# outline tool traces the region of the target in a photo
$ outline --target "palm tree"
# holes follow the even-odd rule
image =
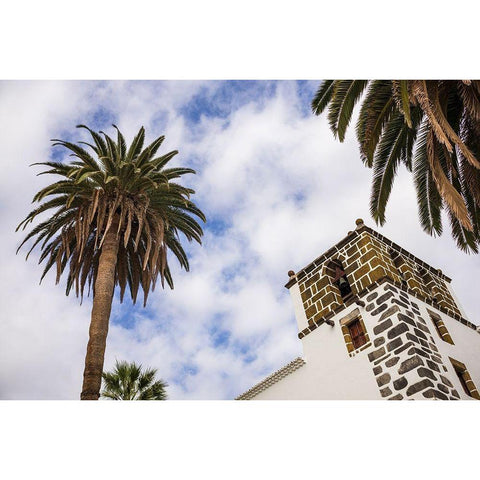
[[[328,106],[328,121],[335,136],[342,142],[350,122],[355,104],[363,97],[356,129],[362,161],[373,170],[373,177],[370,207],[373,218],[382,226],[385,221],[385,210],[399,164],[403,163],[414,176],[421,225],[426,232],[433,236],[442,234],[441,211],[445,208],[449,218],[453,236],[461,250],[478,252],[480,240],[480,81],[392,80],[328,80],[322,82],[312,102],[313,112],[319,116]]]
[[[189,263],[179,237],[180,232],[190,241],[201,243],[202,229],[193,216],[205,221],[204,215],[189,198],[195,192],[173,181],[195,170],[187,168],[167,168],[168,162],[179,152],[175,151],[159,156],[154,156],[165,138],[160,136],[144,149],[145,129],[141,128],[128,149],[123,136],[116,126],[117,142],[103,132],[97,133],[83,125],[78,125],[90,132],[94,145],[83,142],[76,144],[54,138],[53,145],[59,145],[72,152],[74,160],[69,162],[43,162],[35,164],[49,167],[40,174],[60,175],[61,179],[38,192],[32,200],[39,202],[49,198],[25,218],[16,229],[24,228],[39,215],[50,210],[50,217],[33,228],[23,241],[19,249],[30,239],[35,239],[27,255],[39,244],[41,251],[39,262],[47,262],[41,278],[55,265],[57,284],[68,263],[66,295],[75,287],[75,293],[83,299],[84,289],[88,284],[88,294],[93,287],[93,301],[81,399],[98,400],[100,390],[110,313],[115,286],[119,285],[121,302],[127,286],[134,304],[140,286],[143,290],[145,307],[149,291],[154,289],[159,274],[163,288],[165,280],[173,290],[173,282],[167,259],[167,252],[171,251],[185,270],[189,271]],[[93,156],[78,144],[85,144],[94,152]]]
[[[114,400],[167,400],[166,388],[168,384],[162,380],[154,381],[157,369],[148,369],[142,373],[142,366],[134,363],[120,362],[116,361],[115,369],[111,372],[103,373],[102,376],[104,383],[104,388],[100,396]]]

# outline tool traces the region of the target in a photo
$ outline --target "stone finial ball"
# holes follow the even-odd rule
[[[363,219],[360,218],[355,221],[355,222],[357,226],[363,225],[364,223]]]
[[[295,272],[293,270],[289,270],[288,272],[288,276],[290,277],[295,276]]]

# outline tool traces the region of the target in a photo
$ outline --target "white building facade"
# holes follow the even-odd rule
[[[450,287],[450,279],[439,270],[430,266],[357,220],[357,228],[328,251],[298,272],[289,272],[290,279],[286,286],[291,293],[304,357],[294,360],[236,398],[240,400],[291,400],[324,399],[336,400],[409,399],[466,400],[480,399],[480,332],[475,325],[468,321]]]

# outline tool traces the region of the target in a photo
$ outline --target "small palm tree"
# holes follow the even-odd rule
[[[409,171],[413,172],[421,225],[426,232],[433,236],[442,234],[441,212],[445,207],[451,224],[452,234],[460,249],[477,252],[480,242],[480,81],[428,80],[328,80],[322,82],[312,102],[313,112],[319,116],[328,106],[328,121],[335,136],[342,142],[350,122],[355,104],[363,97],[356,130],[362,160],[369,167],[373,167],[373,178],[370,208],[373,218],[382,226],[385,221],[385,210],[399,164],[403,163]]]
[[[56,283],[68,266],[66,295],[74,288],[76,295],[83,297],[85,286],[93,290],[93,303],[81,399],[98,399],[100,390],[110,313],[115,287],[119,285],[121,302],[127,287],[135,304],[140,286],[143,291],[145,307],[149,291],[154,289],[158,276],[173,289],[173,282],[167,259],[167,251],[172,252],[184,269],[189,270],[188,259],[180,241],[180,232],[190,241],[201,243],[202,229],[193,216],[205,221],[204,215],[190,199],[194,191],[179,184],[174,181],[185,174],[196,172],[188,168],[167,168],[168,162],[179,152],[173,151],[157,157],[156,153],[164,139],[163,135],[144,148],[145,129],[141,128],[128,149],[123,136],[117,128],[117,142],[101,131],[104,137],[83,125],[78,125],[90,132],[94,144],[85,144],[93,150],[93,156],[81,146],[60,140],[53,140],[54,144],[64,147],[73,153],[74,160],[70,162],[43,162],[38,164],[50,168],[40,174],[59,175],[61,179],[43,189],[34,196],[34,202],[48,199],[26,217],[16,229],[24,228],[41,214],[52,210],[50,217],[33,228],[18,249],[30,239],[35,239],[27,255],[39,244],[41,251],[39,262],[46,262],[42,279],[53,266],[56,270]]]
[[[100,396],[114,400],[167,400],[166,388],[168,384],[162,380],[154,381],[157,369],[148,369],[142,372],[142,366],[134,363],[120,362],[116,361],[115,369],[111,372],[103,373],[102,375],[104,386]]]

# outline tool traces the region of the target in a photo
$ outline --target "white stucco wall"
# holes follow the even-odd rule
[[[332,318],[334,326],[323,324],[301,340],[306,364],[254,397],[255,400],[291,399],[316,399],[347,400],[382,399],[371,361],[367,355],[378,348],[372,345],[351,357],[347,350],[340,324],[340,320],[358,307],[371,341],[375,336],[372,329],[379,324],[379,315],[373,316],[364,308],[353,304]],[[480,333],[413,297],[408,296],[418,307],[430,333],[424,332],[437,347],[447,371],[441,367],[440,373],[452,382],[462,399],[473,400],[464,391],[448,357],[451,357],[465,364],[476,386],[480,389]],[[441,340],[427,311],[427,307],[440,315],[455,344],[451,345]],[[290,289],[300,331],[308,325],[297,284]],[[411,383],[419,380],[417,372],[411,371],[404,375]],[[381,285],[367,295],[376,292],[380,295],[385,294],[385,286]],[[390,368],[391,373],[397,375],[399,363]],[[382,373],[390,372],[384,365]],[[412,378],[417,374],[416,381]]]
[[[422,302],[417,302],[424,317],[431,332],[432,336],[448,370],[447,376],[454,384],[462,399],[466,399],[471,400],[471,397],[465,394],[463,389],[452,365],[449,359],[451,357],[465,364],[477,389],[480,389],[480,333],[441,312]],[[449,344],[441,339],[436,330],[428,315],[427,308],[437,313],[442,319],[455,345]]]
[[[381,396],[367,356],[371,348],[358,353],[353,357],[349,356],[338,320],[359,307],[353,304],[332,319],[335,323],[334,327],[324,324],[302,339],[303,355],[306,364],[266,390],[257,395],[255,399],[261,400],[282,399],[328,399],[332,400],[347,399],[380,399]],[[308,325],[297,284],[290,289],[300,331]],[[372,318],[370,314],[361,309],[362,318],[368,331],[372,329],[377,320]]]
[[[297,323],[298,331],[301,331],[308,326],[308,322],[307,318],[301,297],[299,285],[300,284],[296,283],[288,289],[289,290],[294,309],[295,316]]]

